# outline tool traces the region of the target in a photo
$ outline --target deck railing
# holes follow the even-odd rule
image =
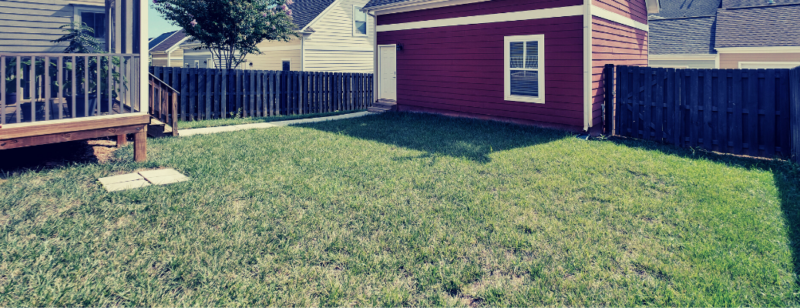
[[[4,82],[0,87],[0,124],[14,124],[74,118],[93,117],[140,112],[140,56],[136,54],[83,54],[49,53],[24,54],[18,53],[0,53],[0,76],[4,76]]]
[[[152,117],[157,119],[162,122],[171,126],[173,136],[178,136],[178,129],[177,125],[178,119],[178,96],[179,92],[174,89],[161,80],[156,77],[152,74],[149,74],[149,112]]]

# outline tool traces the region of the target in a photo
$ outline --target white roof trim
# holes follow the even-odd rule
[[[618,14],[604,9],[600,7],[594,6],[592,8],[592,15],[600,18],[634,28],[648,32],[649,32],[649,25],[639,22],[627,17]]]
[[[715,60],[718,56],[718,54],[649,54],[649,60]]]
[[[328,13],[332,10],[333,7],[341,2],[341,0],[335,0],[334,2],[329,5],[326,9],[319,14],[311,21],[305,26],[297,32],[305,32],[307,28],[308,28],[317,22],[321,19]]]
[[[377,31],[381,32],[405,30],[430,28],[491,23],[502,22],[551,18],[571,16],[580,16],[584,14],[583,5],[576,5],[564,7],[512,12],[451,18],[423,21],[384,25],[377,26]]]
[[[413,0],[415,1],[410,1],[398,3],[393,3],[369,8],[367,11],[375,13],[375,15],[380,15],[397,13],[429,9],[452,6],[490,1],[492,0]]]
[[[165,51],[168,53],[174,51],[179,48],[181,44],[191,38],[187,35],[182,39],[167,50]]]
[[[800,53],[800,46],[767,46],[765,47],[737,47],[719,48],[715,49],[720,53]]]

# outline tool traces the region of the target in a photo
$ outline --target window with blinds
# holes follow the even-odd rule
[[[544,103],[544,35],[528,35],[526,36],[513,36],[505,37],[505,100],[523,102]]]

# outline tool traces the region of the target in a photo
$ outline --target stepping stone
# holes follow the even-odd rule
[[[138,172],[142,177],[151,183],[157,185],[165,185],[175,183],[188,181],[189,178],[177,171],[171,168],[165,169],[144,171]]]
[[[152,185],[147,180],[137,173],[127,174],[116,176],[101,178],[99,180],[103,186],[108,192],[112,192],[144,187]]]

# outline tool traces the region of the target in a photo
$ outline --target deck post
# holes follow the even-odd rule
[[[127,143],[127,135],[125,134],[120,134],[122,135],[117,135],[117,148],[119,148],[125,146]]]
[[[147,132],[147,127],[145,124],[140,131],[136,133],[134,139],[134,162],[142,162],[146,161],[146,154]]]

